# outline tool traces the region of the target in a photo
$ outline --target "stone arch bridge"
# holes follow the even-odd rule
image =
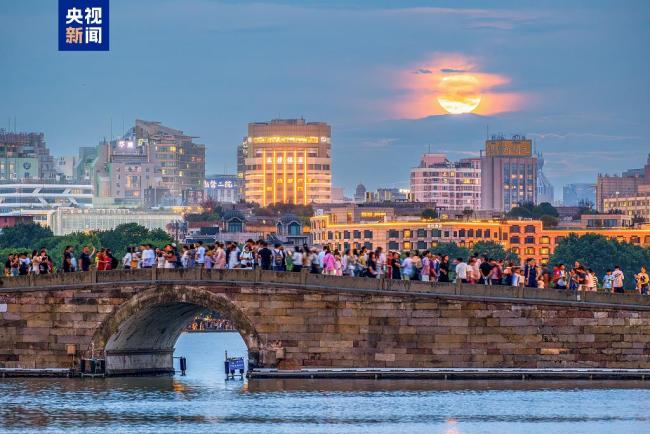
[[[176,270],[154,269],[59,274],[5,278],[0,281],[0,368],[75,368],[81,355],[105,354],[108,374],[137,374],[173,372],[173,349],[178,336],[195,314],[209,308],[232,320],[247,345],[251,366],[290,369],[305,367],[360,368],[364,367],[435,368],[451,367],[570,368],[650,368],[650,297],[596,293],[576,293],[497,286],[459,285],[242,270]],[[280,349],[270,345],[280,341]]]

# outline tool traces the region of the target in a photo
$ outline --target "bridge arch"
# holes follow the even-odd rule
[[[106,372],[113,375],[142,373],[159,374],[173,372],[173,352],[176,341],[187,325],[197,314],[204,310],[219,312],[222,317],[231,321],[242,337],[247,347],[249,356],[249,365],[255,366],[259,363],[260,340],[253,324],[243,311],[223,294],[215,293],[203,288],[176,284],[172,285],[158,285],[137,293],[113,312],[109,317],[105,319],[94,334],[89,350],[97,354],[103,351],[106,361]]]

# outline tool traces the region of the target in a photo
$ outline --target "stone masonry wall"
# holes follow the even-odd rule
[[[575,295],[517,293],[517,288],[454,287],[425,284],[393,283],[393,288],[373,288],[385,284],[363,279],[330,278],[326,275],[306,282],[310,277],[270,275],[262,278],[254,277],[213,274],[210,279],[187,280],[187,276],[168,275],[160,279],[140,280],[141,274],[107,276],[97,283],[79,282],[66,286],[64,282],[55,282],[49,288],[25,285],[19,288],[0,288],[0,367],[31,368],[73,367],[73,356],[67,353],[69,343],[75,345],[77,358],[94,346],[99,353],[121,321],[146,308],[159,322],[171,321],[156,306],[184,303],[220,310],[225,317],[233,318],[249,347],[258,357],[260,366],[285,368],[310,367],[568,367],[650,368],[650,313],[645,300],[621,299],[616,296],[578,301]],[[269,350],[268,344],[281,341],[282,351]],[[165,332],[151,328],[151,341],[165,342],[152,334]]]

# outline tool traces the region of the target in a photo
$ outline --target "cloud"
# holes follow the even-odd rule
[[[416,74],[432,74],[433,72],[429,69],[424,68],[420,68],[413,72]]]
[[[634,140],[638,140],[642,138],[641,136],[633,136],[615,135],[592,133],[581,133],[571,132],[562,134],[550,132],[546,133],[533,133],[527,133],[528,136],[543,139],[551,139],[564,140],[578,138],[587,138],[608,141]]]
[[[442,73],[463,73],[467,72],[467,71],[463,69],[447,68],[443,68],[439,70]]]
[[[364,148],[379,149],[387,148],[394,144],[399,139],[393,138],[365,138],[360,141],[360,147]]]

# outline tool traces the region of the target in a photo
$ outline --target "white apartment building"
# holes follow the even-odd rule
[[[417,202],[435,202],[438,210],[445,211],[471,209],[478,210],[481,206],[481,171],[479,158],[462,159],[457,162],[453,162],[447,159],[447,155],[443,153],[427,153],[423,155],[419,166],[411,169],[411,177],[410,181],[412,198]]]

